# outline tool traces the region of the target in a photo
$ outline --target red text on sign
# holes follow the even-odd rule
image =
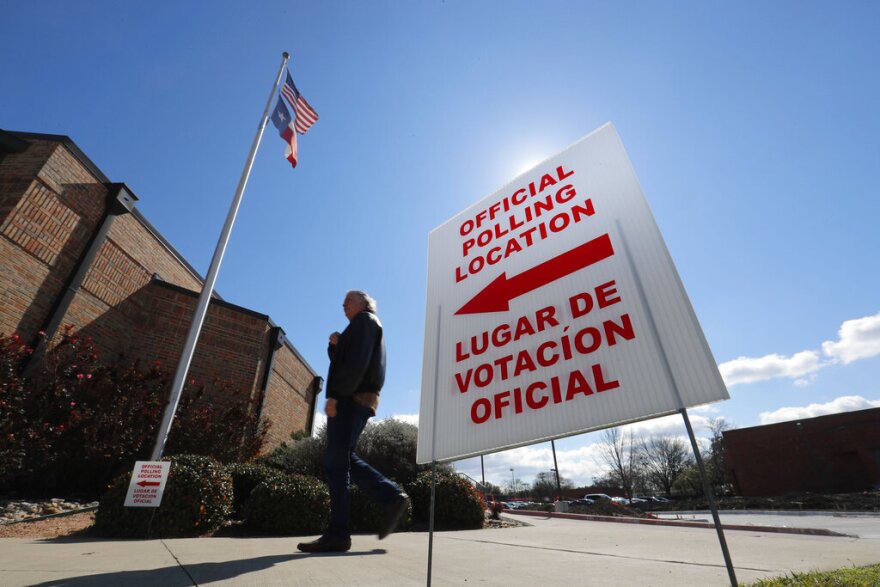
[[[482,424],[491,419],[499,420],[510,414],[522,414],[525,409],[534,410],[542,409],[550,403],[556,404],[571,401],[581,395],[588,396],[617,388],[621,385],[617,380],[609,379],[605,373],[601,364],[597,363],[591,366],[589,371],[577,369],[570,372],[566,379],[555,375],[548,381],[537,381],[525,387],[518,387],[495,394],[492,398],[480,398],[474,401],[471,407],[471,420],[476,424]]]
[[[558,166],[554,173],[542,175],[538,186],[535,182],[531,182],[526,186],[519,188],[510,196],[506,196],[501,200],[494,203],[486,209],[480,211],[473,218],[469,218],[462,223],[459,230],[461,236],[467,236],[476,228],[480,228],[484,222],[493,220],[502,212],[506,213],[516,206],[523,204],[527,198],[537,196],[547,188],[573,175],[574,171],[566,171],[563,166]]]
[[[598,350],[605,341],[609,347],[618,344],[619,339],[632,340],[636,337],[629,314],[623,314],[616,320],[604,320],[600,327],[588,326],[580,329],[572,334],[568,334],[569,327],[564,328],[562,337],[546,340],[534,350],[524,349],[515,354],[507,355],[454,374],[455,382],[460,393],[466,393],[474,385],[478,388],[484,388],[496,381],[502,381],[544,368],[554,366],[561,360],[569,361],[577,355],[588,355]]]
[[[461,282],[469,276],[479,273],[487,266],[491,266],[546,239],[553,234],[559,233],[580,222],[585,218],[594,215],[595,211],[591,199],[586,199],[582,204],[578,204],[553,216],[548,221],[538,223],[514,235],[483,253],[473,256],[466,264],[456,267],[455,272],[456,282]],[[464,243],[465,257],[469,254],[471,247]],[[566,186],[574,192],[574,188]]]

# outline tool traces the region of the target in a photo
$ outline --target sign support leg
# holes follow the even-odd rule
[[[634,279],[640,300],[647,313],[649,329],[660,351],[660,355],[668,380],[678,399],[679,405],[684,406],[664,345],[659,335],[657,326],[640,278],[635,268],[627,240],[619,221],[616,221],[616,227],[620,236],[624,254]],[[703,488],[711,509],[716,530],[732,587],[737,587],[737,582],[733,566],[726,542],[714,499],[696,439],[685,407],[681,407],[679,411],[683,417],[701,477]]]
[[[713,518],[714,523],[732,587],[736,587],[738,584],[720,520],[716,504],[704,465],[686,409],[682,408],[680,411],[684,420],[699,470],[703,486],[703,489],[709,503]]]
[[[434,379],[434,393],[432,413],[432,469],[429,526],[428,562],[427,569],[427,586],[431,587],[432,573],[433,537],[434,528],[435,506],[436,470],[436,466],[437,462],[435,458],[436,444],[437,412],[438,374],[439,369],[435,368]],[[437,313],[437,347],[435,357],[435,366],[439,364],[439,355],[441,326],[442,306],[438,304]]]
[[[435,506],[436,467],[436,461],[432,461],[432,470],[431,491],[430,504],[429,527],[428,565],[427,566],[427,586],[430,587],[432,578],[432,563],[433,541]]]

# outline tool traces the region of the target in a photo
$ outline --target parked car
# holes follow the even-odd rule
[[[569,502],[569,506],[588,506],[594,504],[595,502],[594,500],[585,498],[574,500]]]
[[[588,494],[584,495],[584,499],[592,500],[594,502],[602,500],[610,500],[612,499],[609,495],[601,493],[595,493],[593,494]]]
[[[630,504],[630,500],[628,498],[616,496],[615,497],[611,497],[611,500],[616,503],[623,505],[628,505]]]
[[[639,503],[645,503],[651,500],[651,499],[647,497],[633,496],[629,499],[630,504]]]

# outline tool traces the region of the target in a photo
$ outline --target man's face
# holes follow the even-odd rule
[[[350,321],[358,314],[366,309],[366,304],[356,294],[348,293],[345,298],[343,304],[343,309],[346,316]]]

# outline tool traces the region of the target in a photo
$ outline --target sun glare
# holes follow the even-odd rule
[[[527,172],[545,160],[543,157],[534,156],[524,161],[519,165],[515,169],[514,176],[519,176]]]

